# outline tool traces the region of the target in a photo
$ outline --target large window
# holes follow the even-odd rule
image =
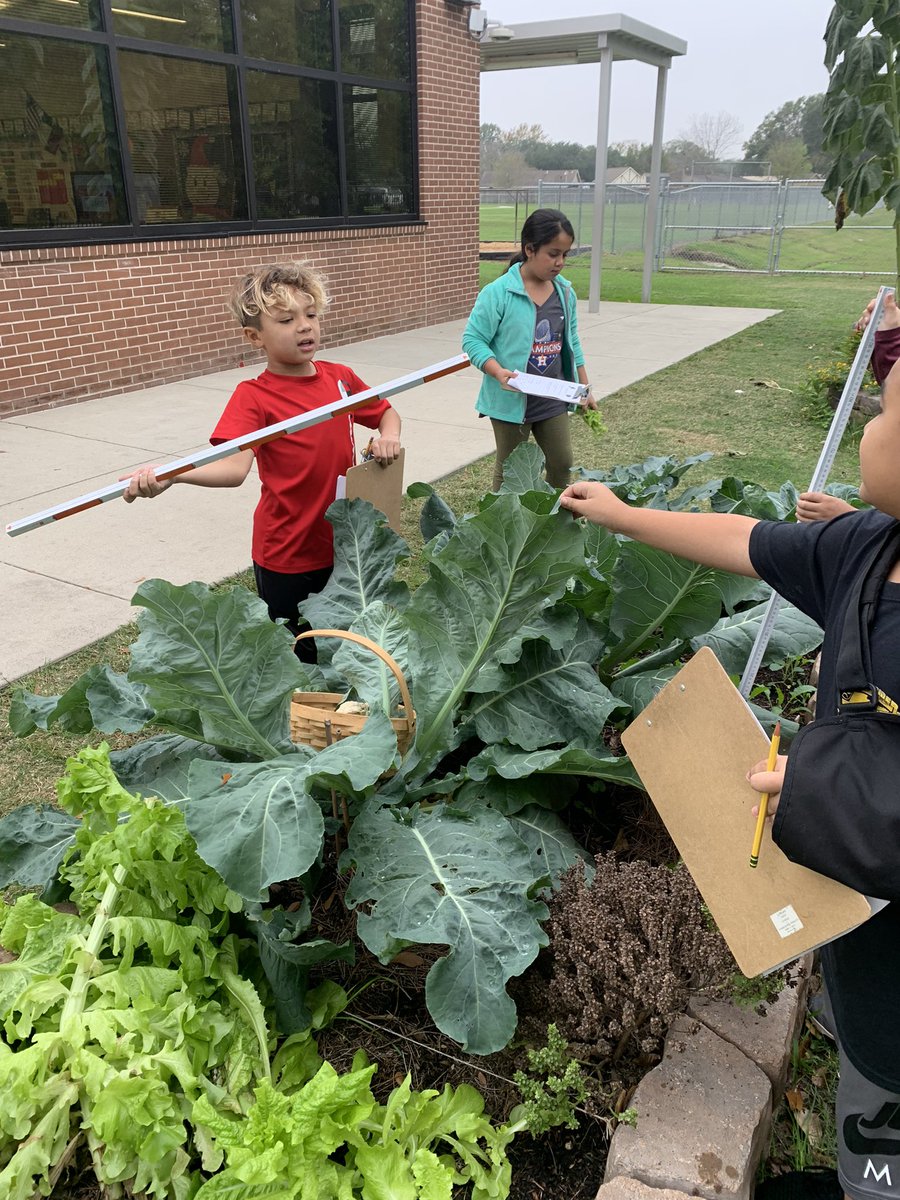
[[[1,0],[0,9],[0,238],[7,245],[141,238],[214,232],[373,223],[414,218],[417,211],[412,21],[413,0]]]

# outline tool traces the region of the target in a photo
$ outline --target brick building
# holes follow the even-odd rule
[[[468,31],[468,8],[455,0],[123,0],[8,0],[0,8],[0,311],[5,328],[0,418],[239,365],[245,346],[224,304],[228,285],[244,268],[266,261],[307,257],[325,270],[333,300],[324,326],[327,345],[465,316],[477,289],[479,44]]]

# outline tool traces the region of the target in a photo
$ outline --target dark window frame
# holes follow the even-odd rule
[[[128,211],[135,215],[138,210],[134,171],[128,144],[118,51],[130,51],[235,67],[239,131],[248,201],[249,219],[203,222],[1,229],[0,249],[19,249],[231,237],[262,233],[301,232],[421,225],[419,174],[416,31],[415,0],[407,0],[410,78],[400,81],[342,72],[341,67],[339,0],[332,1],[331,14],[335,69],[331,71],[248,57],[243,52],[240,0],[231,0],[234,52],[215,51],[116,35],[113,30],[112,0],[98,0],[103,30],[91,30],[36,21],[0,17],[0,31],[88,44],[106,49],[118,145],[112,148],[121,160]],[[330,82],[335,86],[338,127],[338,174],[342,215],[316,218],[260,219],[257,214],[251,131],[244,74],[250,70]],[[343,96],[345,85],[404,93],[409,95],[413,208],[405,212],[349,216],[349,206]]]

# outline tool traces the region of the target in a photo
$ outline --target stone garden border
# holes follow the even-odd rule
[[[686,1014],[677,1018],[668,1032],[662,1061],[642,1079],[630,1104],[638,1113],[637,1125],[618,1124],[611,1141],[604,1179],[596,1200],[682,1200],[685,1194],[713,1200],[751,1200],[758,1167],[767,1149],[774,1108],[782,1099],[793,1046],[804,1019],[813,959],[809,954],[792,966],[787,984],[774,1002],[766,1006],[765,1015],[732,1002],[693,996]]]

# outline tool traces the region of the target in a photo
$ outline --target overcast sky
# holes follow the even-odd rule
[[[825,90],[828,78],[823,63],[823,34],[833,0],[643,0],[606,4],[600,0],[481,0],[490,20],[508,25],[559,18],[621,13],[687,41],[687,55],[673,59],[669,74],[664,141],[686,134],[694,114],[727,112],[739,119],[741,135],[731,152],[734,157],[765,116],[786,101]],[[541,125],[550,139],[595,144],[599,65],[575,66],[481,73],[481,120],[508,129],[522,122]],[[619,61],[613,65],[610,141],[651,141],[657,70],[645,64]]]

